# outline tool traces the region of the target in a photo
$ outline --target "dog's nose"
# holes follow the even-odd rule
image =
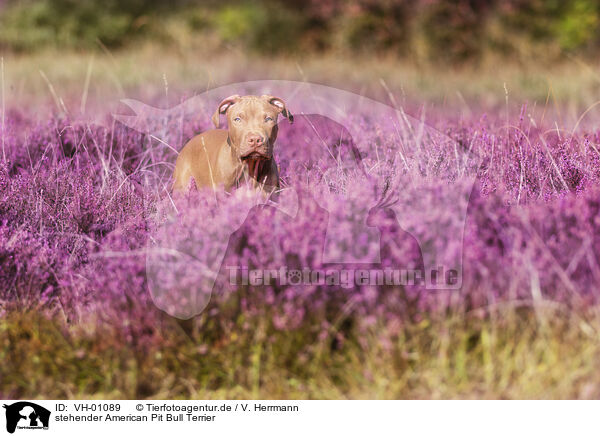
[[[247,140],[248,144],[255,147],[263,145],[264,141],[264,139],[261,135],[255,134],[251,134],[247,136]]]

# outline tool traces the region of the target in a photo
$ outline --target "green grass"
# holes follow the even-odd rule
[[[439,321],[426,321],[404,328],[398,336],[390,336],[374,327],[366,336],[351,332],[341,347],[332,347],[331,338],[314,342],[301,332],[283,333],[265,325],[252,332],[235,329],[221,337],[205,334],[197,322],[182,323],[166,317],[144,338],[127,338],[122,332],[102,324],[67,325],[59,318],[49,319],[38,315],[11,313],[0,323],[0,396],[16,398],[163,398],[196,399],[220,398],[321,399],[555,398],[594,398],[600,395],[600,376],[596,368],[600,353],[600,319],[590,315],[587,320],[574,314],[543,312],[520,308],[512,309],[481,319],[473,314],[451,316]]]

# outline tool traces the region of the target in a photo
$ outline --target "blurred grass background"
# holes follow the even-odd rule
[[[388,54],[417,62],[480,62],[491,56],[505,56],[514,61],[555,61],[570,53],[596,55],[600,46],[600,4],[594,0],[350,0],[241,0],[207,1],[175,0],[165,2],[158,0],[4,0],[0,21],[0,48],[18,52],[32,52],[49,47],[81,49],[94,48],[99,41],[110,49],[123,48],[144,40],[181,50],[197,48],[218,50],[232,44],[257,53],[284,55],[333,52],[348,53]]]
[[[79,106],[83,92],[89,106],[96,100],[106,105],[125,97],[153,100],[155,104],[172,105],[181,97],[228,83],[256,79],[306,80],[342,88],[388,102],[388,87],[402,102],[430,102],[467,115],[479,109],[505,108],[508,93],[516,108],[525,101],[570,112],[574,119],[599,98],[600,82],[598,71],[600,3],[592,0],[489,0],[323,0],[196,1],[176,0],[167,3],[156,0],[0,0],[0,55],[4,57],[6,104],[24,101],[35,105],[41,98],[51,102],[61,97],[68,108]],[[167,87],[172,99],[157,101],[156,97],[164,94]],[[56,97],[48,92],[52,84]]]

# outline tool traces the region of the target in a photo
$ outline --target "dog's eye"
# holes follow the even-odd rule
[[[265,118],[265,122],[268,122],[273,121],[273,118],[269,116],[268,116],[266,117]]]
[[[240,117],[236,117],[235,119],[234,117],[234,121],[238,123],[241,122],[241,118]]]

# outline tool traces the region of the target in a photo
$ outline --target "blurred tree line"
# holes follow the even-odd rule
[[[477,59],[490,53],[508,57],[561,56],[569,52],[595,54],[600,48],[599,18],[600,0],[258,0],[208,0],[204,1],[182,0],[0,0],[0,50],[30,51],[46,47],[84,49],[97,46],[99,41],[111,49],[149,40],[161,44],[190,44],[197,43],[217,49],[233,44],[260,52],[285,54],[289,53],[339,51],[392,54],[404,57],[455,62]]]

